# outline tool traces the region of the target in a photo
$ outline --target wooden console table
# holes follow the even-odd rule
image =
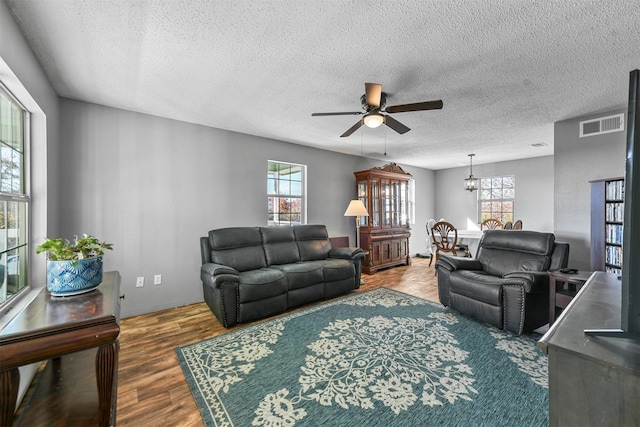
[[[96,347],[95,369],[98,392],[98,425],[103,426],[114,425],[117,393],[117,372],[118,368],[120,300],[119,290],[120,284],[120,276],[118,272],[104,272],[104,280],[96,289],[84,294],[66,297],[54,297],[45,289],[0,331],[0,426],[13,426],[19,383],[19,367],[25,365]]]

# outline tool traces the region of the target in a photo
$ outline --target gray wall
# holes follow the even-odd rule
[[[353,172],[375,166],[383,166],[383,162],[316,149],[67,99],[61,99],[61,164],[60,181],[65,191],[61,195],[60,211],[62,236],[71,237],[76,234],[91,233],[114,244],[114,250],[105,256],[105,269],[121,271],[124,299],[121,312],[124,317],[202,301],[202,291],[199,277],[200,259],[198,239],[215,227],[266,225],[266,171],[267,159],[306,164],[308,176],[308,223],[325,224],[331,236],[349,235],[355,244],[355,219],[343,215],[348,203],[355,195],[355,181]],[[417,216],[424,219],[433,213],[433,172],[414,168],[405,168],[416,178],[416,186],[423,195],[418,204]],[[418,230],[410,245],[423,245],[426,234]],[[145,276],[145,286],[137,289],[134,282],[138,276]],[[161,274],[163,283],[157,286],[151,284],[154,274]]]
[[[29,171],[31,204],[30,209],[31,233],[29,237],[30,275],[32,287],[39,289],[45,285],[45,270],[46,260],[43,255],[36,255],[35,248],[57,223],[57,164],[59,117],[58,98],[38,62],[9,12],[5,3],[0,1],[0,81],[32,112],[31,121],[31,145],[28,152],[30,159],[31,167]],[[0,330],[37,293],[32,291],[16,304],[12,304],[5,313],[0,313]],[[38,364],[20,367],[20,378],[18,402],[21,400],[36,371]]]
[[[626,131],[594,136],[579,138],[579,121],[626,112],[625,109],[557,122],[554,128],[555,151],[554,158],[555,189],[554,193],[555,201],[554,220],[557,239],[570,243],[570,267],[586,270],[590,270],[590,181],[600,179],[625,176]]]
[[[57,159],[58,145],[59,119],[58,98],[53,89],[4,2],[0,2],[0,58],[8,70],[0,69],[0,77],[5,85],[19,98],[32,113],[31,126],[32,139],[29,154],[31,159],[30,180],[30,195],[32,199],[30,214],[31,225],[30,246],[32,287],[44,287],[45,267],[46,261],[44,256],[35,254],[35,248],[51,230],[55,231],[58,222],[57,211],[57,184],[58,163]]]
[[[487,177],[507,175],[515,175],[516,188],[515,199],[515,218],[523,220],[524,229],[550,232],[554,232],[554,195],[554,156],[544,156],[535,158],[495,163],[473,165],[473,173],[475,177]],[[459,229],[467,229],[468,220],[479,227],[477,204],[478,192],[468,192],[463,189],[463,182],[469,175],[469,166],[435,171],[435,219],[445,218]]]

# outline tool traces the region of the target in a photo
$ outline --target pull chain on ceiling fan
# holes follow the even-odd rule
[[[410,130],[408,127],[391,117],[389,114],[405,112],[442,109],[443,101],[439,100],[421,102],[391,106],[386,108],[386,93],[382,92],[382,85],[375,83],[365,83],[365,93],[361,98],[361,102],[363,111],[357,112],[341,112],[313,113],[312,116],[360,115],[364,115],[358,122],[341,135],[341,137],[347,137],[351,135],[363,125],[372,128],[378,127],[384,123],[384,124],[400,134],[404,134]]]

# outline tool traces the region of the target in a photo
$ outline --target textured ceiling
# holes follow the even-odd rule
[[[468,164],[467,153],[475,153],[474,164],[541,156],[553,154],[553,122],[627,106],[629,71],[640,67],[640,7],[637,0],[570,0],[548,1],[481,0],[349,1],[292,0],[284,1],[210,0],[5,0],[60,96],[315,147],[438,170]],[[338,137],[358,120],[358,116],[311,117],[312,112],[359,111],[365,82],[381,83],[391,105],[443,99],[443,110],[397,113],[393,117],[412,129],[401,136],[385,126],[375,129],[363,127],[348,138]],[[531,144],[547,144],[539,149]]]

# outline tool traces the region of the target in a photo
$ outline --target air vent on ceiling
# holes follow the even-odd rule
[[[600,135],[624,130],[624,113],[580,122],[580,137]]]

